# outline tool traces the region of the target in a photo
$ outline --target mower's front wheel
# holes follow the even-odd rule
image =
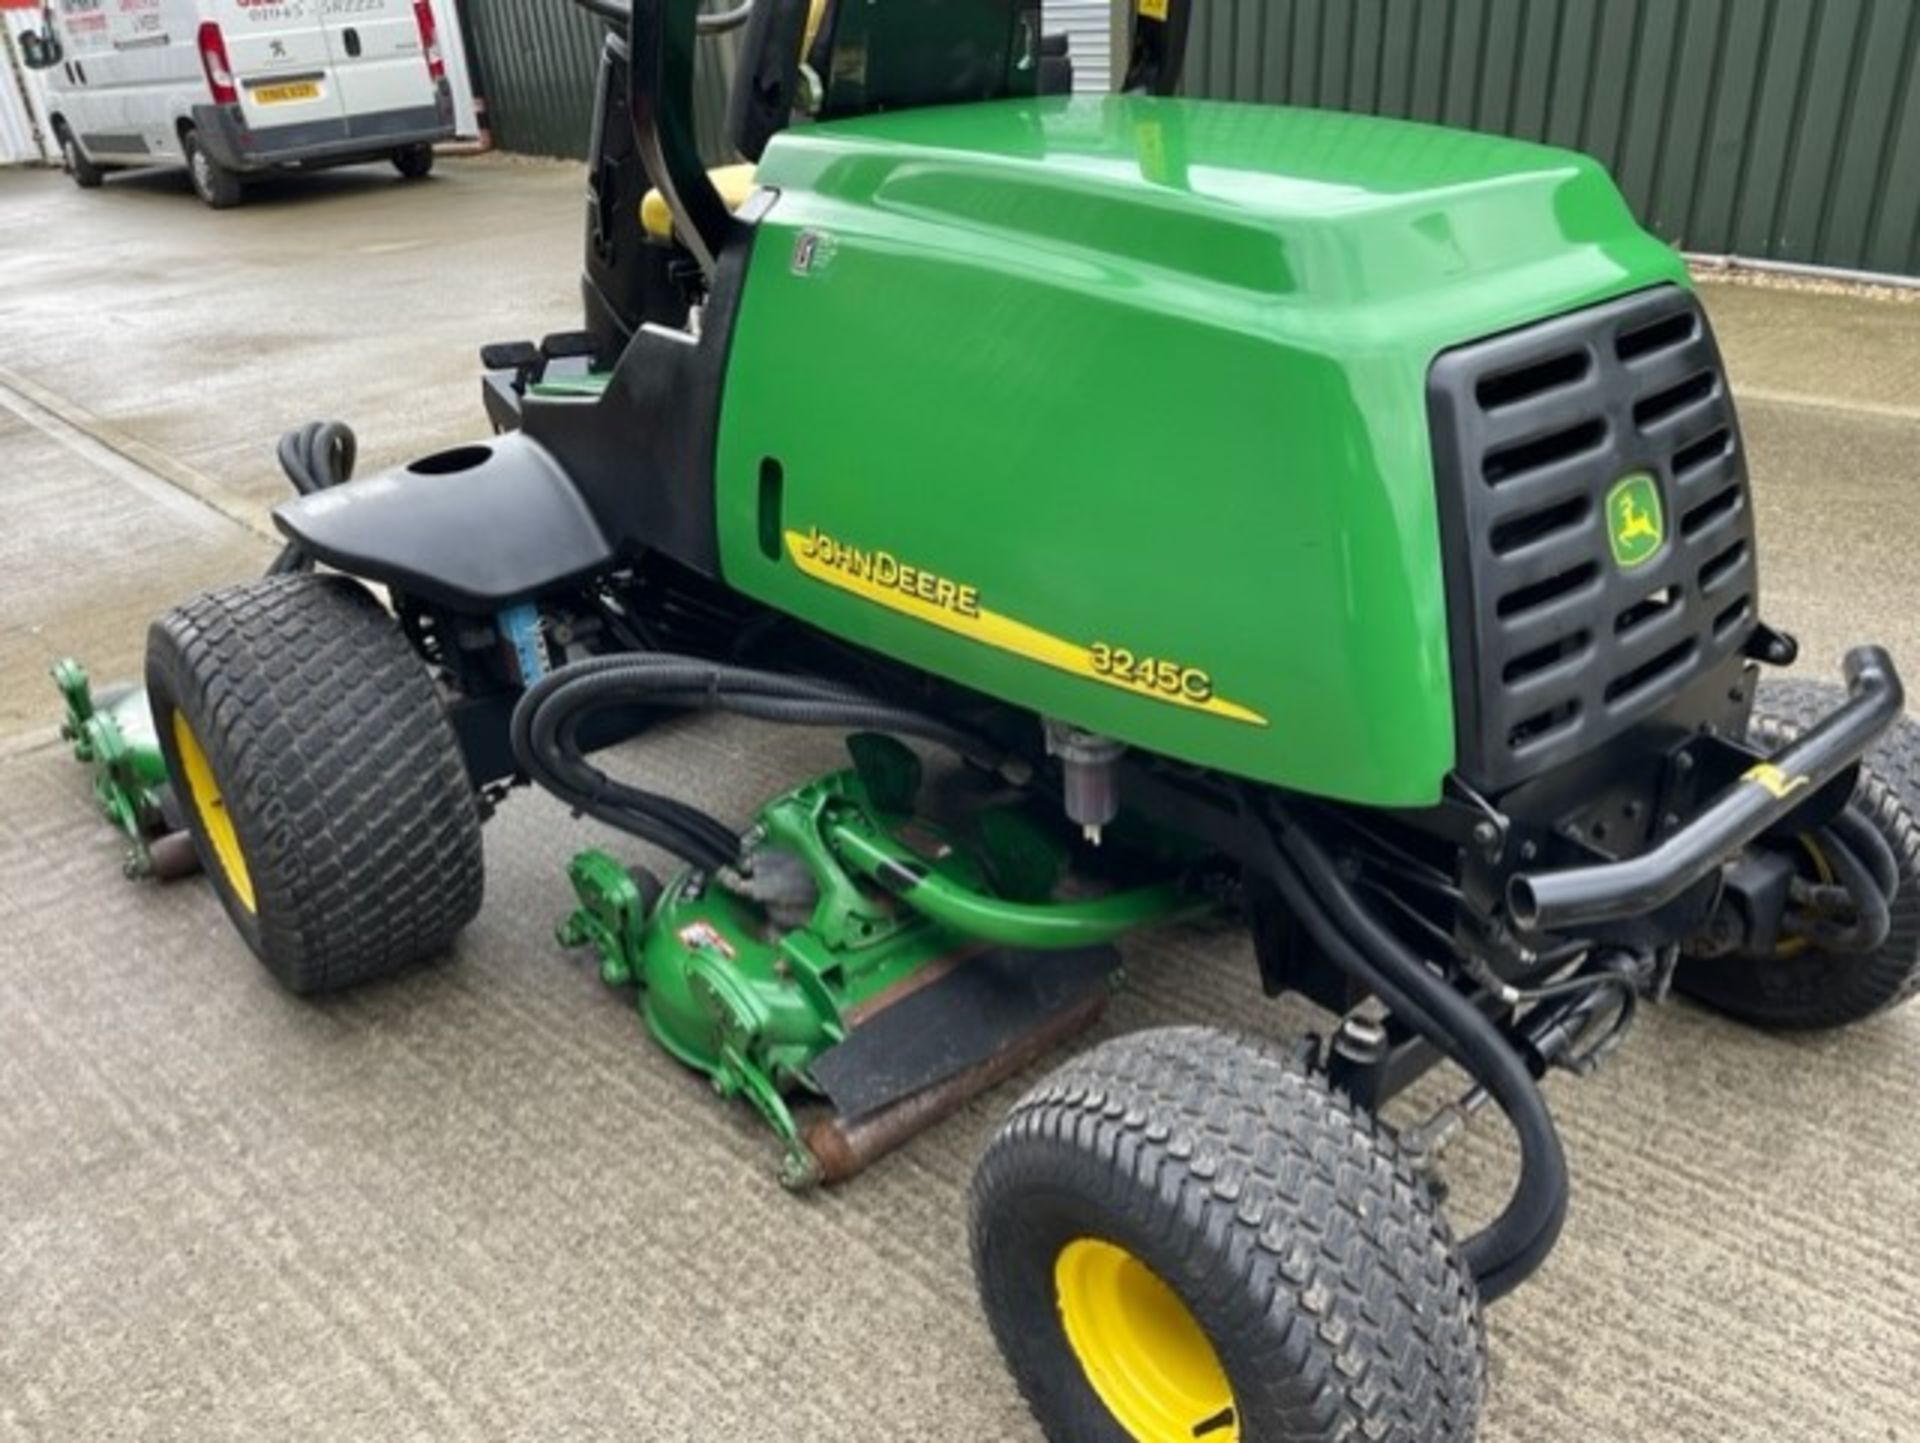
[[[271,973],[295,994],[319,993],[387,975],[445,948],[481,907],[483,867],[479,814],[457,742],[430,678],[391,618],[362,586],[339,575],[277,575],[205,594],[156,621],[149,632],[146,677],[158,736],[200,859],[236,927]]]
[[[973,1190],[973,1253],[984,1308],[1005,1358],[1040,1425],[1055,1443],[1325,1443],[1365,1437],[1383,1443],[1463,1443],[1472,1437],[1484,1390],[1485,1346],[1476,1291],[1431,1193],[1372,1120],[1289,1054],[1209,1029],[1179,1027],[1118,1038],[1067,1064],[1019,1103],[981,1161]]]
[[[1890,904],[1890,928],[1872,952],[1837,952],[1793,938],[1769,954],[1683,958],[1674,985],[1683,993],[1735,1019],[1770,1030],[1802,1030],[1846,1027],[1920,996],[1920,725],[1904,715],[1864,759],[1850,805],[1869,828],[1877,831],[1894,859],[1898,885]],[[1763,749],[1777,750],[1805,732],[1844,702],[1844,693],[1827,683],[1792,679],[1761,685],[1749,737]],[[1802,839],[1796,857],[1809,881],[1831,881],[1831,871],[1816,839]]]

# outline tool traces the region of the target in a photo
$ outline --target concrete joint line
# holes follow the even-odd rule
[[[50,753],[67,750],[70,744],[56,732],[49,736],[46,727],[40,726],[9,735],[0,735],[0,761],[7,761],[40,753]]]
[[[203,473],[128,435],[50,390],[6,368],[0,366],[0,405],[63,447],[175,512],[206,526],[219,518],[278,544],[283,540],[271,526],[230,502],[217,483]]]
[[[1905,422],[1920,422],[1920,407],[1880,402],[1865,401],[1746,385],[1735,385],[1734,390],[1735,404],[1750,403],[1771,404]]]

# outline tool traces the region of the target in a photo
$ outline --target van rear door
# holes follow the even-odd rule
[[[414,0],[312,0],[318,5],[349,128],[364,134],[365,128],[353,124],[360,117],[399,111],[426,112],[426,125],[432,125],[439,89],[426,52],[426,38]]]
[[[248,127],[257,132],[313,124],[316,138],[338,139],[344,112],[326,39],[317,11],[323,0],[212,0],[209,9],[218,24]]]

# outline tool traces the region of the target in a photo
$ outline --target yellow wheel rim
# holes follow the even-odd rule
[[[1800,835],[1797,840],[1810,859],[1817,880],[1821,886],[1832,886],[1836,877],[1829,861],[1815,840],[1808,835]],[[1798,956],[1807,950],[1809,943],[1805,937],[1790,937],[1778,942],[1775,950],[1776,956],[1786,959]]]
[[[204,751],[183,712],[174,709],[172,727],[187,796],[230,891],[249,914],[256,911],[255,897],[250,875],[230,812],[225,805],[223,794]]]
[[[1231,1387],[1216,1352],[1190,1310],[1161,1278],[1127,1250],[1101,1240],[1080,1238],[1063,1249],[1054,1265],[1057,1299],[1066,1337],[1092,1388],[1124,1430],[1139,1443],[1239,1443],[1240,1429]]]

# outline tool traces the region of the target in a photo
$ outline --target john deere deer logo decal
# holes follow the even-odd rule
[[[1645,473],[1635,473],[1620,480],[1609,492],[1606,506],[1611,550],[1616,564],[1623,569],[1632,569],[1648,561],[1660,550],[1665,538],[1664,519],[1659,491],[1653,477]]]

